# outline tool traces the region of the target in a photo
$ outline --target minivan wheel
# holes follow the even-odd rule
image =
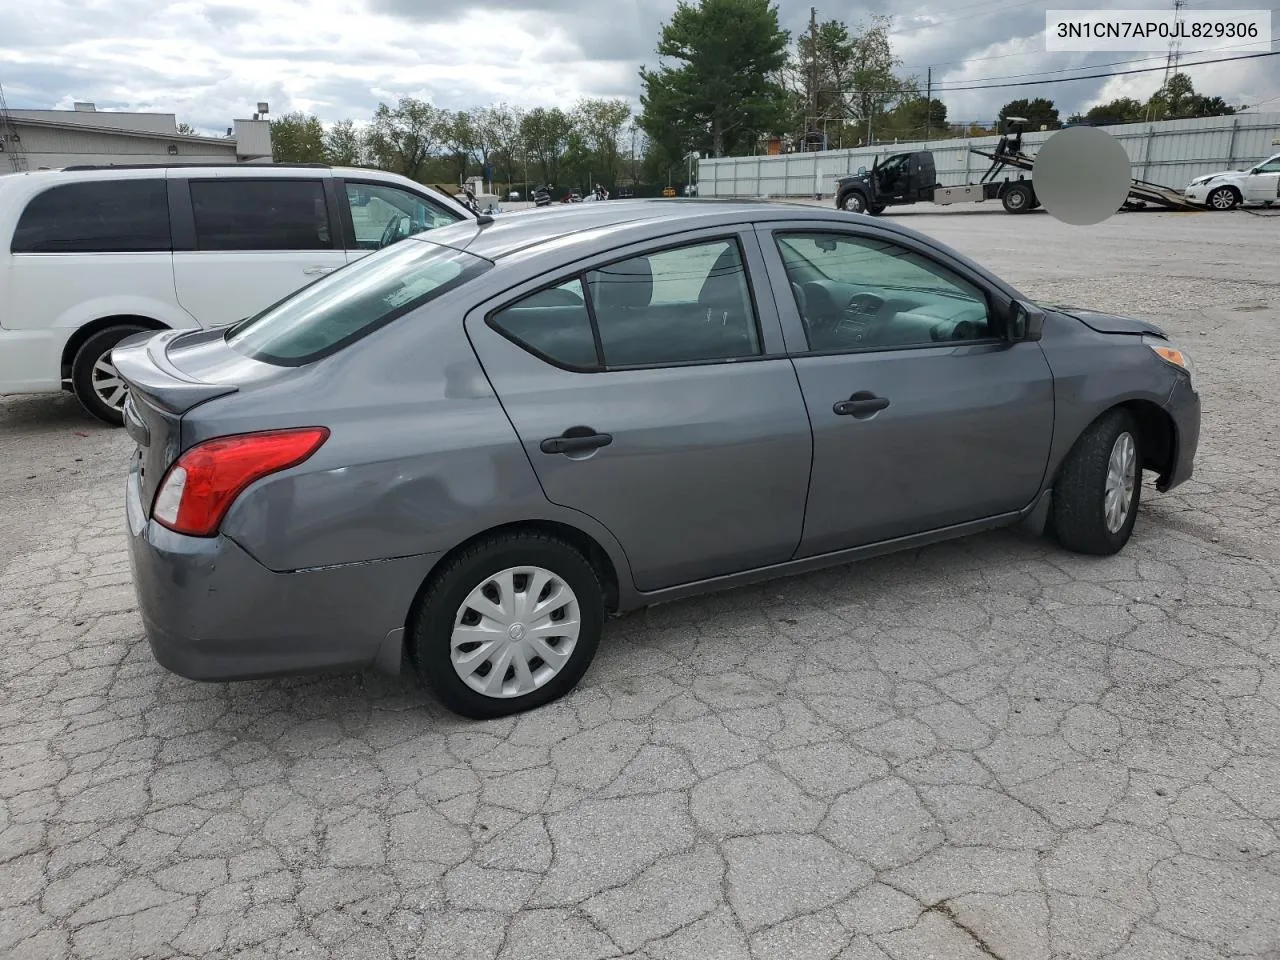
[[[1063,546],[1076,552],[1095,555],[1112,555],[1122,549],[1129,540],[1136,520],[1142,490],[1142,454],[1136,421],[1128,411],[1116,409],[1105,415],[1087,429],[1066,459],[1053,492],[1052,506],[1054,531]]]
[[[75,395],[85,409],[95,417],[113,426],[121,426],[123,422],[123,407],[127,393],[126,387],[110,359],[111,350],[125,338],[149,329],[138,325],[120,325],[107,328],[92,335],[82,344],[76,353],[72,365],[72,384]]]
[[[559,539],[539,533],[517,532],[488,537],[461,552],[435,577],[410,624],[409,654],[421,679],[450,710],[469,718],[484,719],[519,713],[558,699],[575,687],[593,660],[605,621],[604,592],[599,576],[579,551]]]

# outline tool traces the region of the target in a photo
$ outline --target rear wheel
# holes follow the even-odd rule
[[[840,208],[848,212],[857,213],[866,213],[868,205],[865,196],[857,190],[851,190],[842,196],[840,200]]]
[[[113,348],[124,338],[149,329],[141,325],[126,324],[107,328],[92,335],[82,344],[76,353],[72,365],[72,384],[74,393],[86,410],[99,419],[114,426],[120,426],[124,423],[122,410],[127,393],[125,385],[111,361],[110,355]]]
[[[1133,415],[1118,408],[1105,415],[1087,429],[1066,459],[1053,492],[1052,506],[1054,531],[1062,545],[1076,552],[1097,555],[1111,555],[1123,548],[1131,536],[1141,498],[1142,456],[1139,433]]]
[[[1015,214],[1027,212],[1032,209],[1035,202],[1034,194],[1029,186],[1015,183],[1006,188],[1001,195],[1001,200],[1006,212]]]
[[[1235,208],[1241,200],[1234,188],[1227,186],[1222,186],[1210,192],[1206,199],[1206,205],[1215,211],[1229,211]]]
[[[539,533],[510,533],[484,539],[460,553],[436,576],[410,625],[409,650],[420,678],[450,710],[469,718],[484,719],[517,713],[551,702],[574,689],[594,658],[605,620],[604,593],[600,577],[579,551],[559,539]]]

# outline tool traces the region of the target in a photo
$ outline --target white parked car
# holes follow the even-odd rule
[[[1280,152],[1247,170],[1241,171],[1222,171],[1198,177],[1192,180],[1184,192],[1187,199],[1215,210],[1230,210],[1242,203],[1265,203],[1269,205],[1280,200]]]
[[[274,164],[266,165],[83,167],[0,175],[0,394],[73,391],[91,414],[118,425],[126,391],[110,361],[110,351],[123,338],[148,329],[216,327],[254,315],[315,279],[404,237],[474,216],[453,198],[397,175],[366,169]]]

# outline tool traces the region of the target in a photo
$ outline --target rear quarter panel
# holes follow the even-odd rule
[[[471,300],[464,287],[411,313],[327,359],[197,409],[184,430],[184,447],[218,435],[287,426],[325,425],[332,436],[312,459],[295,469],[264,479],[248,489],[229,511],[222,530],[268,568],[280,571],[445,552],[480,532],[509,523],[534,520],[568,523],[594,537],[610,554],[621,575],[626,560],[607,532],[579,513],[554,506],[545,498],[527,457],[475,357],[462,326],[462,314]]]

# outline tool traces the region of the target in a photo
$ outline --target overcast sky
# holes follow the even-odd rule
[[[410,94],[456,110],[504,100],[522,106],[570,106],[579,96],[624,97],[638,104],[638,66],[657,62],[653,52],[662,24],[675,9],[675,0],[476,0],[460,3],[419,0],[0,0],[0,80],[10,107],[70,107],[73,100],[93,100],[99,108],[167,111],[205,131],[222,132],[232,119],[250,116],[257,101],[267,100],[274,116],[296,108],[316,113],[323,120],[367,119],[378,103]],[[1111,64],[1090,73],[1159,65],[1159,58],[1118,66],[1114,62],[1161,55],[1149,53],[1045,54],[1045,9],[1167,7],[1168,3],[1049,0],[926,0],[909,3],[874,3],[818,2],[818,16],[854,22],[873,13],[894,12],[894,47],[907,72],[923,77],[931,64],[939,90],[993,77],[1008,83],[1083,64]],[[1121,95],[1144,99],[1159,85],[1159,72],[1031,87],[940,93],[952,120],[990,119],[1009,98],[1041,95],[1053,98],[1064,114]],[[1262,109],[1280,110],[1280,57],[1200,67],[1189,71],[1197,89],[1238,104],[1270,101]],[[807,25],[810,2],[780,0],[782,24],[796,33]],[[1184,56],[1190,60],[1271,50],[1273,43]],[[1199,0],[1193,8],[1240,9],[1245,3]]]

